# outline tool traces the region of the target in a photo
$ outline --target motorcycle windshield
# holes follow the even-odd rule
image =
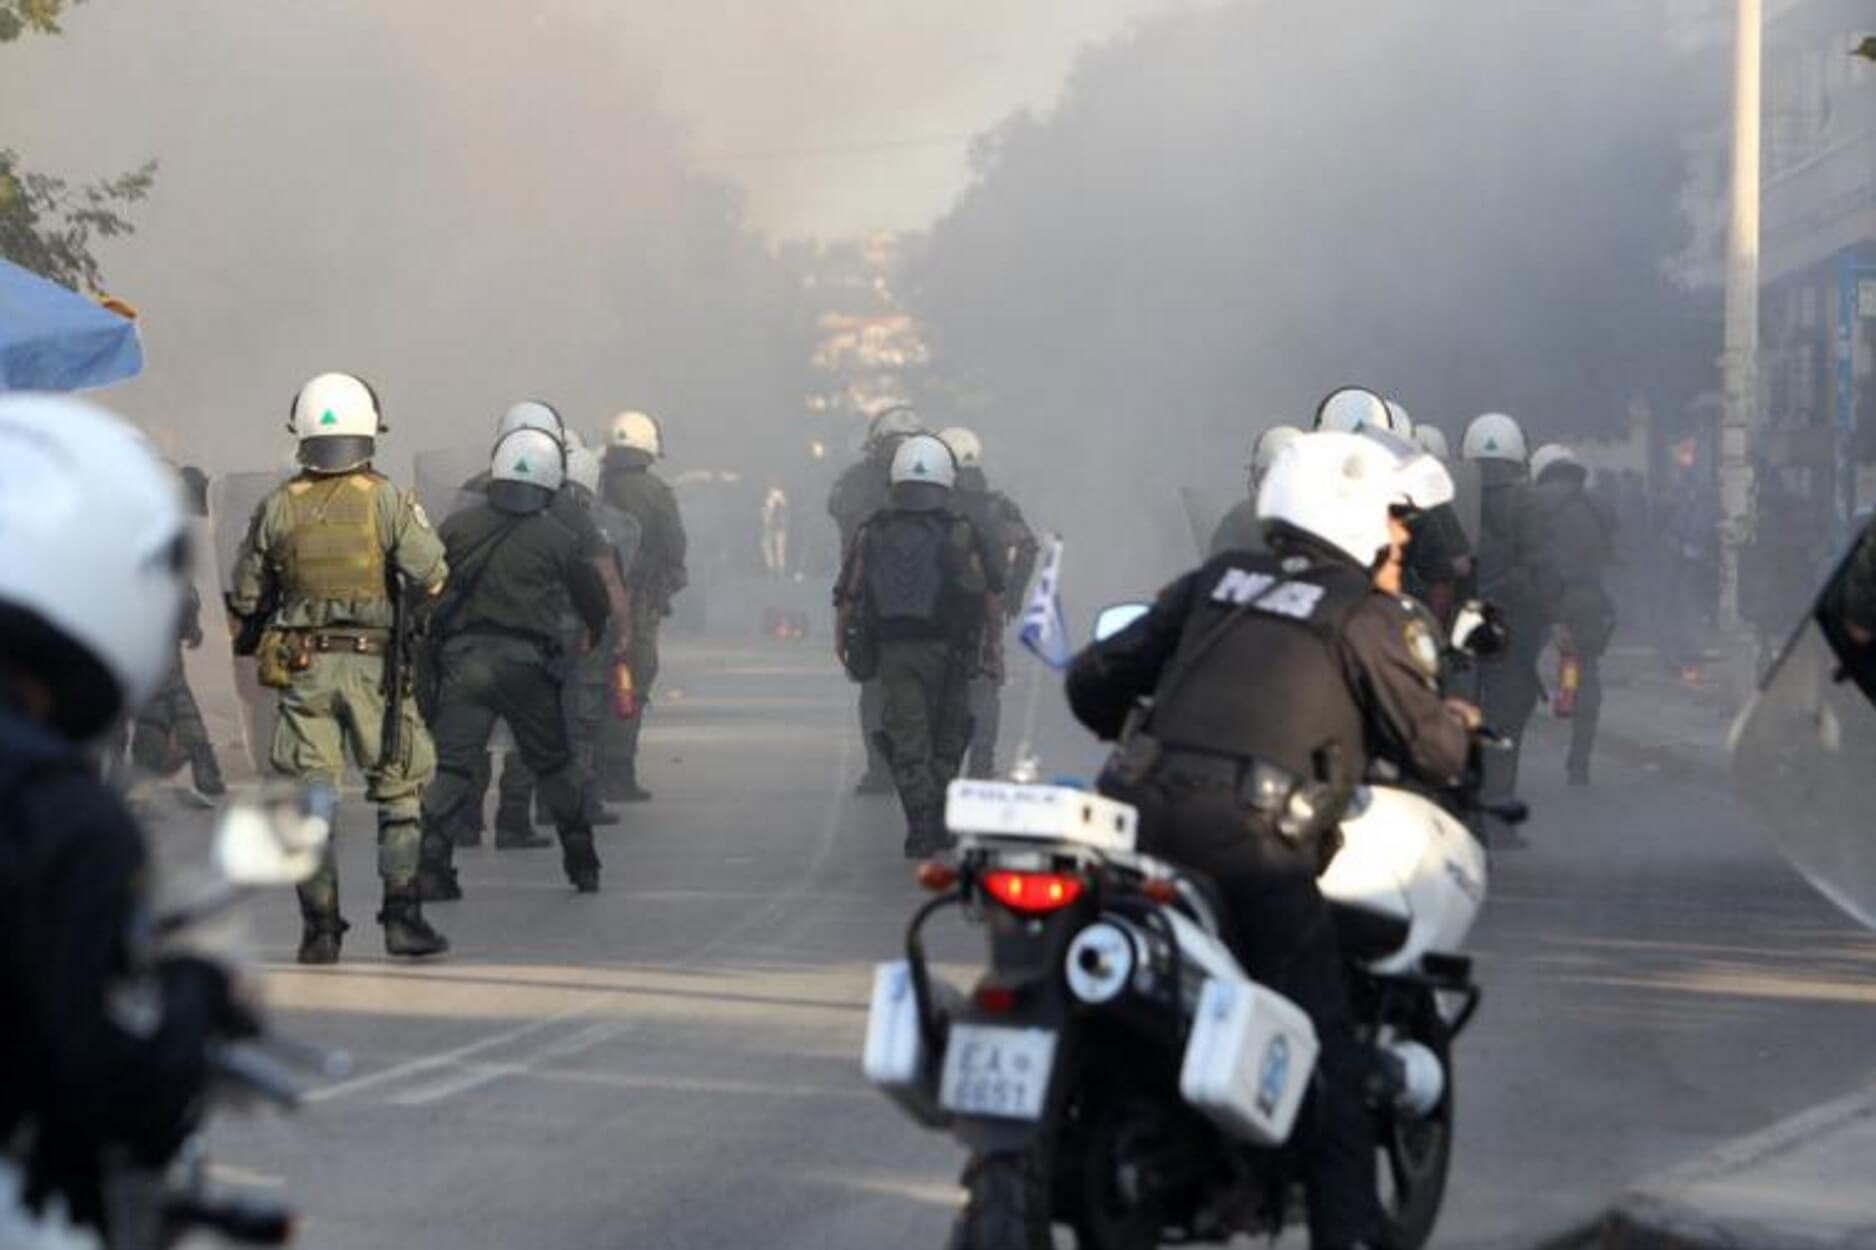
[[[1869,928],[1876,928],[1876,822],[1870,815],[1876,800],[1876,647],[1851,644],[1842,627],[1842,591],[1849,563],[1845,558],[1733,727],[1733,771],[1738,792],[1758,813],[1774,845],[1814,887]]]

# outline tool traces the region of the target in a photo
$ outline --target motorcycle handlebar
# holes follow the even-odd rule
[[[288,1111],[297,1110],[302,1100],[304,1092],[283,1063],[252,1043],[230,1043],[214,1047],[209,1056],[210,1067],[216,1079]]]

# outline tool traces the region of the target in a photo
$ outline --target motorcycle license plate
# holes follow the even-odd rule
[[[953,1113],[1034,1121],[1041,1117],[1057,1041],[1054,1031],[959,1024],[951,1026],[940,1082],[940,1104]]]

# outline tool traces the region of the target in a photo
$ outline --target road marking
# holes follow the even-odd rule
[[[467,1059],[544,1031],[566,1021],[589,1013],[612,996],[601,993],[545,1017],[528,1022],[445,1052],[413,1060],[312,1091],[305,1100],[310,1103],[324,1103],[438,1069],[457,1065]]]
[[[392,1104],[407,1107],[425,1106],[515,1076],[527,1075],[541,1065],[580,1054],[598,1047],[635,1029],[636,1022],[619,1020],[602,1020],[589,1025],[564,1038],[548,1043],[530,1054],[510,1062],[472,1065],[448,1078],[392,1098]]]

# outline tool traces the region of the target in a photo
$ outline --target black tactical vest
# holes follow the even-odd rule
[[[946,633],[944,606],[947,576],[946,547],[955,518],[944,511],[919,512],[891,510],[879,514],[865,529],[864,569],[867,597],[882,641],[940,637]]]
[[[1369,574],[1349,563],[1313,563],[1305,557],[1231,551],[1209,561],[1196,576],[1193,605],[1177,652],[1167,664],[1150,722],[1151,732],[1164,746],[1267,761],[1305,778],[1347,782],[1364,771],[1364,720],[1341,655],[1339,641],[1347,619],[1373,591]]]

